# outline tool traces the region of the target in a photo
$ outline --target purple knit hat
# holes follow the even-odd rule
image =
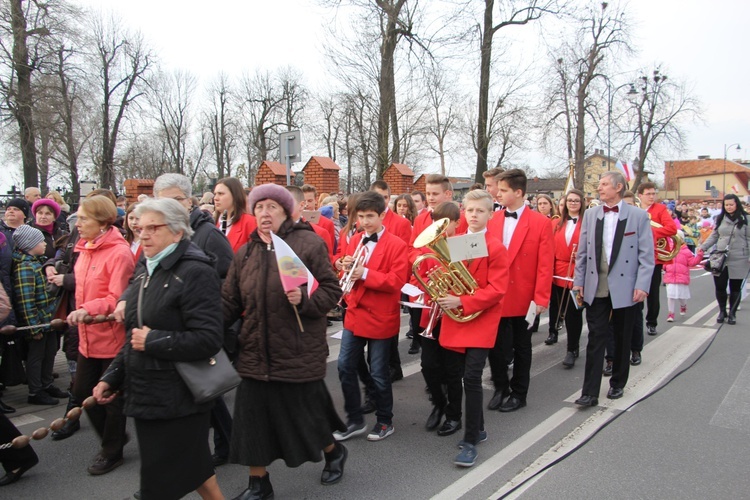
[[[32,208],[32,214],[36,214],[37,210],[42,206],[48,206],[54,213],[56,220],[60,216],[61,210],[60,206],[54,200],[45,198],[41,198],[33,203]]]
[[[253,188],[248,197],[248,203],[251,215],[253,214],[255,206],[258,202],[268,199],[274,200],[282,206],[286,212],[287,216],[291,217],[294,211],[294,199],[287,189],[281,186],[274,184],[265,184]]]

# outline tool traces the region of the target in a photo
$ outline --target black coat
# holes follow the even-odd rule
[[[206,253],[206,254],[215,258],[215,268],[219,276],[222,280],[225,278],[232,261],[234,257],[234,253],[230,244],[225,235],[216,227],[214,219],[208,214],[199,209],[195,208],[190,212],[190,225],[194,232],[191,241]]]
[[[191,393],[176,370],[173,362],[205,359],[217,353],[222,345],[223,335],[220,282],[209,258],[190,241],[186,240],[179,243],[175,251],[161,261],[150,277],[144,272],[138,273],[121,300],[127,300],[125,324],[127,333],[126,342],[102,378],[113,388],[124,390],[126,415],[143,419],[164,419],[175,418],[210,410],[213,403],[196,405]],[[142,306],[143,324],[151,328],[146,339],[145,351],[133,351],[130,340],[133,328],[138,326],[137,312],[138,294],[142,283],[144,283]]]

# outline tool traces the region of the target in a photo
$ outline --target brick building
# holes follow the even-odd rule
[[[410,193],[414,188],[414,179],[415,173],[406,164],[392,163],[385,171],[383,174],[383,180],[388,183],[392,194],[399,195],[397,194]]]
[[[415,190],[420,191],[421,191],[423,194],[426,188],[426,174],[422,174],[414,181],[412,190],[410,192]]]
[[[745,164],[733,160],[715,159],[705,156],[701,156],[694,160],[674,160],[665,162],[665,188],[660,197],[684,200],[720,199],[726,194],[735,193],[743,199],[749,194],[750,168]]]
[[[316,156],[312,156],[303,169],[305,184],[309,184],[315,187],[318,193],[337,193],[339,190],[339,177],[340,167],[331,159],[327,157]]]
[[[128,205],[138,202],[138,195],[145,194],[150,197],[153,196],[153,186],[155,181],[152,179],[128,179],[124,181],[125,193]]]
[[[271,183],[286,187],[286,165],[279,162],[266,160],[261,163],[255,177],[255,186]],[[293,181],[295,173],[291,171],[290,179]]]

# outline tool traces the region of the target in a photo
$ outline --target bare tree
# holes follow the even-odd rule
[[[115,152],[121,125],[127,111],[144,93],[148,76],[153,60],[153,55],[147,47],[141,34],[128,32],[116,18],[97,17],[93,20],[91,26],[93,53],[91,54],[99,74],[99,86],[101,93],[101,150],[97,159],[100,170],[100,187],[116,190]]]
[[[205,116],[205,121],[210,137],[210,143],[219,178],[227,177],[232,175],[232,163],[235,141],[236,122],[231,109],[231,91],[226,74],[222,73],[210,88],[209,93],[211,102],[210,107]]]
[[[631,100],[631,107],[628,118],[628,123],[625,133],[632,137],[630,145],[637,145],[639,167],[636,171],[632,189],[636,191],[645,174],[647,159],[665,148],[670,148],[679,152],[684,150],[686,137],[683,122],[700,120],[702,112],[700,103],[691,93],[684,83],[667,77],[657,66],[650,77],[643,75],[638,78],[640,92],[636,98]]]
[[[524,25],[532,21],[537,20],[544,14],[557,13],[559,9],[559,0],[514,0],[504,1],[499,8],[501,20],[497,21],[494,16],[495,0],[485,0],[483,18],[481,25],[480,52],[481,56],[480,67],[479,90],[476,141],[477,159],[475,177],[476,182],[483,182],[483,174],[487,169],[487,162],[490,137],[488,132],[489,116],[489,100],[491,73],[493,39],[497,32],[506,27]]]
[[[585,175],[584,160],[591,136],[587,138],[587,126],[594,122],[598,113],[597,106],[601,101],[592,91],[596,90],[592,84],[599,78],[605,78],[603,65],[605,58],[614,56],[619,52],[627,53],[631,51],[628,33],[629,23],[621,10],[608,8],[608,4],[604,2],[600,6],[590,5],[577,21],[578,27],[574,42],[565,44],[554,51],[562,55],[556,58],[554,69],[557,78],[548,91],[546,107],[547,120],[543,126],[545,143],[553,142],[554,137],[563,137],[569,157],[574,160],[575,187],[582,189],[584,185]]]
[[[150,95],[150,100],[155,108],[156,116],[160,131],[166,143],[168,159],[171,170],[181,174],[186,174],[186,165],[188,137],[191,127],[191,108],[193,95],[196,87],[196,80],[195,76],[185,71],[178,70],[168,74],[160,74],[154,81]]]
[[[457,99],[451,92],[447,85],[445,74],[433,65],[427,75],[426,82],[426,90],[432,119],[427,128],[429,134],[433,137],[435,142],[429,142],[430,149],[438,155],[442,175],[446,175],[446,140],[448,135],[454,128],[457,123],[457,115],[453,104]]]

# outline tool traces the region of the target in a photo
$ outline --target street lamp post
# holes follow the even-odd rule
[[[728,151],[730,147],[736,146],[736,150],[739,151],[742,149],[739,143],[734,143],[736,144],[731,144],[727,146],[725,143],[724,147],[723,168],[723,183],[722,196],[726,196],[726,167]]]

